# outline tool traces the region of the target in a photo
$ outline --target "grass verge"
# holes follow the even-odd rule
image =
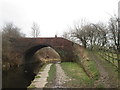
[[[79,46],[80,45],[74,45],[76,58],[75,60],[76,62],[77,63],[81,66],[88,76],[94,81],[99,79],[100,75],[98,70],[97,67],[96,62],[95,64],[94,59],[93,61],[90,55],[89,56],[89,51],[88,50],[84,48]]]
[[[62,68],[64,71],[68,76],[68,78],[69,76],[71,80],[70,81],[65,83],[65,86],[73,88],[79,87],[80,88],[91,87],[93,85],[93,81],[87,76],[83,69],[84,68],[79,67],[81,66],[74,62],[64,62],[62,63],[61,64]]]
[[[119,84],[118,83],[120,82],[118,76],[118,69],[112,64],[105,60],[99,55],[97,51],[93,53],[98,57],[101,62],[101,63],[107,71],[109,75],[109,77],[112,83],[112,87],[118,87]],[[120,86],[119,85],[119,87],[120,87]]]
[[[84,67],[90,76],[94,81],[99,79],[100,78],[100,74],[96,64],[92,57],[91,57],[90,53],[93,53],[87,50],[85,50],[86,54],[87,52],[88,60],[84,60],[83,63]]]
[[[40,76],[35,76],[35,78],[40,78]]]
[[[53,83],[54,83],[56,76],[56,68],[55,64],[52,64],[48,73],[49,75],[47,79],[48,82],[45,87],[52,87]]]
[[[35,85],[31,85],[26,88],[35,88]]]
[[[83,63],[84,67],[89,75],[91,79],[96,80],[98,80],[100,75],[95,62],[91,60],[87,60],[89,61],[84,61]]]

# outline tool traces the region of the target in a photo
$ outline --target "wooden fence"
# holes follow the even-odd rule
[[[104,59],[106,60],[118,68],[120,59],[120,53],[112,49],[108,49],[104,47],[100,47],[98,51],[99,55]]]

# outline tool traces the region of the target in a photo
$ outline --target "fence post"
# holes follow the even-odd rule
[[[119,68],[120,62],[119,64],[120,59],[120,55],[118,54],[120,54],[117,50],[117,54],[118,66]]]
[[[109,49],[106,49],[107,59],[107,60],[111,62],[109,59],[110,58],[109,55]]]
[[[112,57],[113,64],[114,62],[114,53],[113,48],[111,52],[112,54],[113,59]]]
[[[105,52],[105,58],[107,61],[107,53],[106,48],[104,48]]]

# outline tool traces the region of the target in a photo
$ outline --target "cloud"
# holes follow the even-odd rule
[[[21,31],[28,35],[29,36],[30,36],[32,23],[35,22],[39,24],[40,26],[41,37],[42,36],[54,36],[56,33],[61,34],[65,30],[67,26],[71,26],[73,23],[73,21],[76,21],[82,18],[86,18],[90,21],[93,22],[102,21],[106,21],[111,17],[104,12],[106,11],[110,13],[113,13],[114,9],[116,10],[117,6],[117,4],[119,0],[80,0],[2,0],[1,3],[1,12],[2,14],[0,23],[1,25],[6,22],[12,22],[23,30]]]

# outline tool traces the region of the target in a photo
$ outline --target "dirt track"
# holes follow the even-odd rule
[[[64,85],[64,83],[68,81],[69,79],[69,77],[64,73],[63,69],[62,69],[60,64],[56,64],[56,77],[55,84],[54,88],[65,88]]]
[[[95,85],[99,84],[99,82],[102,82],[104,84],[105,88],[111,88],[111,83],[108,72],[107,71],[102,64],[101,60],[99,60],[99,58],[95,55],[92,53],[91,54],[92,61],[93,60],[96,62],[98,70],[99,70],[100,75],[100,79],[99,80],[95,82]]]

